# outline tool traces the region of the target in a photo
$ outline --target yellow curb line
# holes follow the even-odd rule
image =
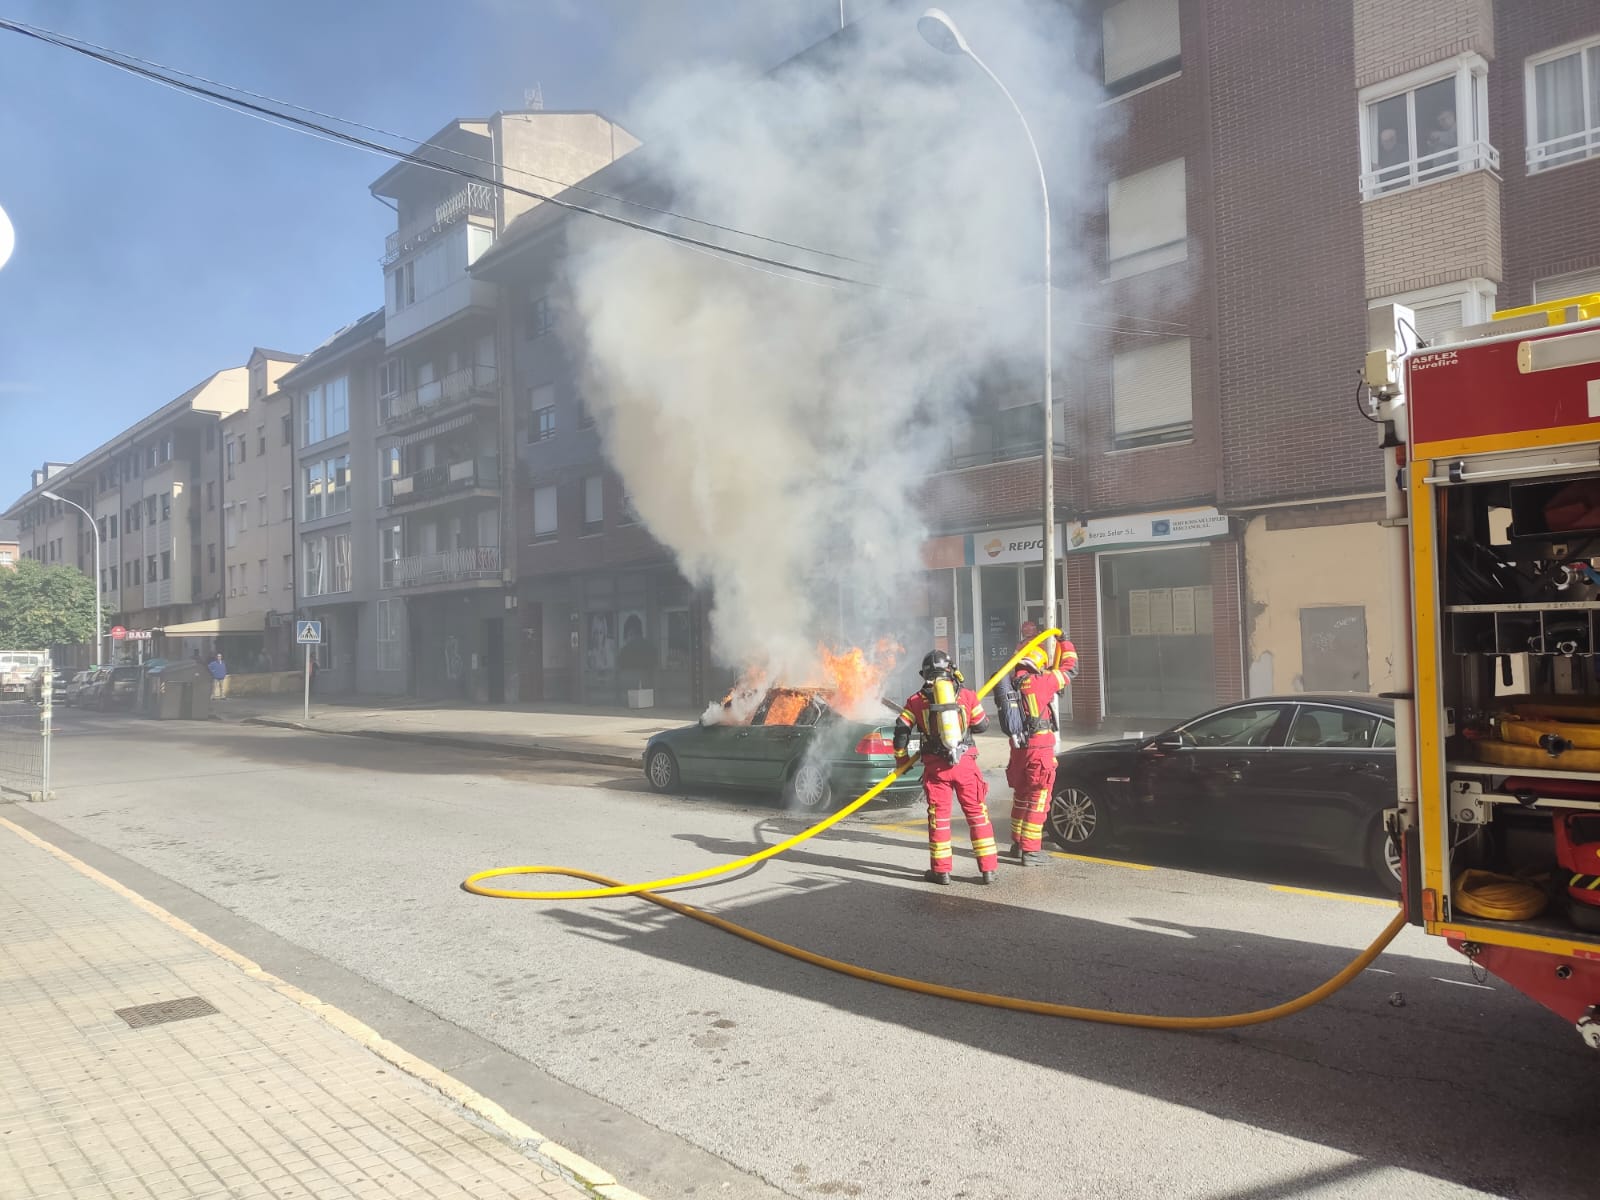
[[[2,816],[0,825],[125,899],[171,929],[272,988],[399,1069],[430,1086],[450,1100],[482,1118],[512,1140],[534,1146],[535,1152],[565,1168],[585,1187],[612,1200],[646,1200],[642,1196],[620,1185],[610,1173],[544,1136],[474,1089],[393,1043],[354,1016],[290,984],[102,872]]]
[[[1282,893],[1343,901],[1347,902],[1391,908],[1395,907],[1396,901],[1321,890],[1300,888],[1286,885],[1270,885],[1271,890]]]

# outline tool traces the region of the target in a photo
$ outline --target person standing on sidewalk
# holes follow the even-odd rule
[[[1042,835],[1056,777],[1057,722],[1054,703],[1079,670],[1075,646],[1066,639],[1058,639],[1053,657],[1040,647],[1027,651],[1010,677],[1020,707],[1021,729],[1014,735],[1005,778],[1013,793],[1010,854],[1021,866],[1043,866],[1050,862],[1042,847]]]
[[[223,699],[227,698],[227,669],[222,653],[217,652],[208,665],[208,670],[213,680],[211,696],[213,700]]]
[[[920,673],[925,685],[906,701],[894,727],[893,745],[897,763],[904,767],[911,760],[910,741],[914,733],[920,738],[923,793],[927,804],[930,866],[924,877],[928,882],[948,886],[953,868],[951,836],[952,799],[959,802],[968,825],[973,853],[978,862],[980,883],[989,884],[997,878],[998,859],[993,829],[985,806],[987,788],[977,764],[977,747],[972,735],[986,728],[987,717],[973,691],[961,686],[962,678],[945,651],[934,650],[924,658]]]

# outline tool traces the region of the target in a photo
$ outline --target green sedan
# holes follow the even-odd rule
[[[647,781],[658,792],[673,792],[686,785],[744,789],[781,797],[788,807],[808,812],[827,812],[856,798],[894,770],[892,727],[896,711],[884,703],[881,724],[846,719],[831,707],[822,689],[775,688],[768,692],[748,723],[738,723],[728,716],[657,733],[646,744],[642,760]],[[883,792],[884,799],[904,802],[920,790],[920,769],[914,769]]]

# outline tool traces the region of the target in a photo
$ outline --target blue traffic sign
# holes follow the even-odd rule
[[[322,622],[318,620],[297,620],[296,625],[296,644],[320,644],[322,640]]]

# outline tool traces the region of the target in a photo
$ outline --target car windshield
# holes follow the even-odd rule
[[[1197,746],[1260,746],[1266,744],[1281,715],[1281,707],[1274,705],[1247,705],[1204,716],[1179,728],[1179,732],[1191,739]]]

